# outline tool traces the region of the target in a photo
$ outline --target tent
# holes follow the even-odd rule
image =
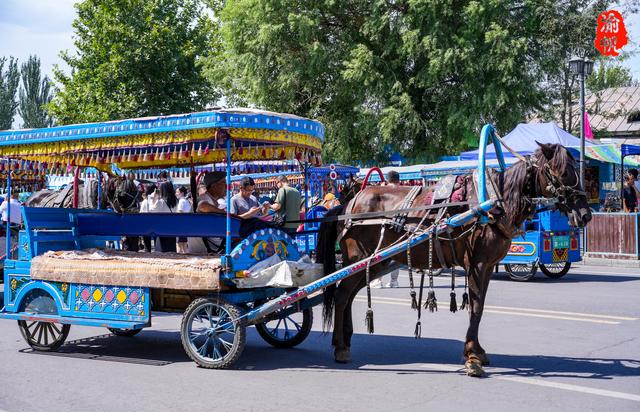
[[[388,172],[392,170],[397,171],[400,175],[400,181],[415,180],[422,180],[421,170],[426,165],[413,165],[411,166],[403,166],[401,167],[389,166],[381,168],[386,180]],[[379,182],[380,180],[378,173],[373,173],[370,177],[369,182]],[[359,177],[364,178],[370,170],[369,168],[360,169]]]
[[[531,154],[539,147],[536,142],[545,143],[560,144],[566,147],[575,146],[580,146],[580,139],[575,137],[561,128],[553,122],[549,123],[536,123],[520,124],[502,139],[513,150],[522,155]],[[461,153],[460,160],[478,160],[479,149]],[[496,159],[495,150],[492,144],[487,147],[486,156],[487,159]],[[514,157],[508,150],[503,149],[505,158]],[[585,146],[591,146],[593,143],[586,141]]]

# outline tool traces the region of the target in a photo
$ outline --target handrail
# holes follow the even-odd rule
[[[506,169],[501,143],[496,134],[494,127],[490,124],[486,124],[482,129],[480,137],[478,173],[478,201],[482,203],[487,201],[486,176],[486,149],[489,143],[493,143],[495,151],[496,157],[499,163],[499,171],[503,173]]]
[[[383,173],[379,167],[372,167],[367,173],[363,182],[361,190],[362,189],[363,189],[367,186],[369,178],[373,172],[377,172],[379,175],[381,184],[385,182],[384,174]]]

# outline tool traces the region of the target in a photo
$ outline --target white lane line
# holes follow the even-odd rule
[[[633,401],[640,402],[640,395],[594,388],[570,384],[555,382],[557,381],[548,381],[540,379],[515,376],[496,376],[492,378],[508,381],[540,386],[582,393],[602,396]]]
[[[639,319],[635,317],[630,317],[606,315],[572,312],[548,310],[544,309],[513,307],[501,306],[485,305],[485,309],[516,311],[528,312],[543,313],[562,315],[598,318],[615,320],[634,321]],[[393,301],[410,303],[409,298],[401,298],[383,297],[374,297],[374,299],[386,300]],[[362,297],[359,294],[358,297]]]
[[[589,394],[609,397],[640,402],[640,395],[594,388],[546,380],[538,378],[532,378],[517,376],[501,375],[498,373],[508,373],[509,369],[497,368],[486,368],[488,378],[508,381],[526,384],[553,388]],[[463,367],[459,365],[443,364],[421,364],[421,368],[450,372],[463,371]]]
[[[565,320],[594,323],[615,325],[622,323],[620,322],[606,320],[583,318],[542,314],[518,312],[514,311],[505,311],[486,309],[483,312],[511,315],[530,317],[537,317],[541,318]],[[403,302],[387,301],[376,298],[372,299],[373,303],[378,303],[401,306],[410,307],[409,302]],[[354,301],[366,303],[366,298],[357,296]]]

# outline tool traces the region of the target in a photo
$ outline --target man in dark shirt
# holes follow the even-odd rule
[[[637,211],[637,195],[635,185],[635,181],[637,180],[638,172],[636,169],[630,169],[627,173],[627,179],[625,183],[623,190],[623,206],[624,212],[632,213]]]

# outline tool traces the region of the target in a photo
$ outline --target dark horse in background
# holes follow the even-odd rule
[[[480,376],[484,373],[482,365],[489,365],[488,356],[478,341],[478,332],[490,278],[495,267],[507,254],[513,237],[521,228],[524,221],[535,213],[533,198],[557,198],[557,207],[568,216],[572,226],[584,227],[592,218],[585,195],[580,185],[575,160],[563,146],[540,144],[538,150],[505,171],[502,180],[496,171],[489,172],[494,182],[500,182],[498,192],[501,192],[502,204],[491,212],[490,224],[474,226],[470,224],[452,231],[451,241],[443,240],[441,249],[442,265],[436,256],[432,256],[432,268],[453,267],[458,262],[465,270],[468,278],[470,323],[467,332],[463,351],[467,375]],[[382,224],[355,224],[346,230],[343,221],[322,223],[319,232],[317,260],[325,265],[325,275],[335,271],[334,246],[340,235],[339,243],[345,266],[362,260],[375,252],[381,235]],[[334,311],[332,344],[335,348],[335,360],[342,363],[350,361],[351,338],[353,333],[352,303],[358,291],[366,285],[366,273],[359,273],[325,289],[325,325],[330,326]],[[365,188],[348,206],[335,208],[326,215],[341,215],[347,210],[352,214],[399,209],[411,187],[374,186]],[[428,269],[429,261],[428,241],[410,249],[412,268]],[[471,205],[479,203],[473,175],[467,175],[463,182],[467,200]],[[417,196],[412,205],[417,206],[428,204],[433,195],[433,189],[425,189]],[[381,248],[390,245],[404,235],[393,230],[385,230]],[[409,214],[406,223],[418,224],[429,211],[423,210]],[[383,274],[386,265],[371,266],[370,278],[375,279]],[[398,254],[392,260],[407,265],[407,254]],[[451,215],[468,210],[468,205],[448,210]],[[436,212],[432,211],[423,225],[428,227],[434,220]]]
[[[136,182],[131,175],[126,177],[113,176],[102,179],[101,191],[98,190],[98,179],[92,179],[78,180],[78,209],[98,209],[98,197],[100,192],[100,208],[109,207],[119,213],[138,213],[141,196]],[[27,207],[40,207],[73,208],[73,186],[72,184],[57,190],[45,189],[32,193],[23,204]]]

